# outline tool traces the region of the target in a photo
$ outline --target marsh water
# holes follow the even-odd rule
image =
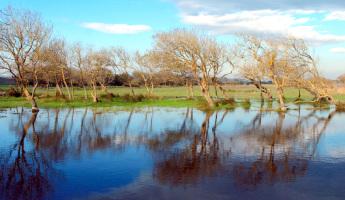
[[[43,109],[37,114],[32,114],[30,109],[21,108],[3,109],[0,113],[0,199],[189,199],[345,199],[345,113],[338,113],[332,108],[320,110],[311,109],[307,106],[297,106],[286,113],[260,111],[260,107],[253,105],[250,109],[238,108],[231,110],[205,111],[189,108],[136,108],[130,109],[110,108],[54,109]]]

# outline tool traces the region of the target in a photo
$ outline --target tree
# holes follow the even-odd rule
[[[164,77],[170,79],[176,84],[178,85],[179,80],[175,80],[178,79],[182,79],[184,85],[186,86],[188,94],[188,98],[193,98],[194,96],[194,90],[193,86],[195,82],[197,82],[191,68],[185,63],[180,60],[176,57],[170,56],[169,54],[159,51],[152,50],[154,51],[151,51],[152,62],[153,60],[155,66],[159,69],[161,73],[165,73]],[[166,73],[170,74],[168,77]],[[161,78],[163,77],[162,75]]]
[[[160,33],[155,35],[155,43],[153,51],[164,56],[165,58],[169,58],[168,60],[179,63],[178,67],[179,66],[185,66],[189,68],[193,75],[197,80],[202,92],[202,94],[210,107],[214,107],[214,101],[211,96],[209,91],[210,85],[212,81],[212,73],[215,73],[214,63],[220,61],[218,53],[221,53],[216,49],[221,49],[222,45],[210,36],[199,34],[194,31],[190,31],[183,29],[176,29],[171,31],[167,32]],[[214,51],[217,55],[215,57],[213,54]],[[221,74],[218,71],[217,74]]]
[[[247,71],[241,73],[250,79],[254,82],[260,82],[262,78],[266,77],[272,81],[275,87],[277,94],[280,106],[280,110],[284,111],[287,109],[285,105],[284,98],[284,90],[287,86],[289,82],[291,76],[294,72],[295,68],[291,65],[289,60],[288,53],[289,47],[284,39],[266,39],[266,40],[254,37],[255,36],[244,37],[245,41],[245,50],[247,55],[243,57],[244,59],[245,67],[242,68],[242,71]],[[266,91],[266,94],[269,94],[267,90],[263,89],[261,84],[257,83],[261,92]],[[256,77],[255,72],[260,72]]]
[[[271,79],[277,92],[280,108],[283,112],[286,110],[284,99],[284,89],[287,87],[295,87],[304,89],[314,95],[316,101],[326,100],[332,102],[333,98],[328,92],[330,83],[320,75],[317,67],[317,63],[314,58],[310,53],[307,45],[302,39],[290,38],[264,39],[251,36],[242,36],[242,43],[240,43],[243,48],[241,54],[242,59],[241,64],[242,66],[240,71],[243,76],[252,81],[261,92],[266,94],[268,97],[272,97],[270,91],[264,87],[260,83],[262,79]]]
[[[330,93],[330,88],[331,90],[332,83],[325,78],[321,76],[318,69],[318,65],[316,59],[312,56],[308,47],[304,40],[294,38],[290,38],[287,40],[290,47],[288,52],[290,61],[296,70],[293,71],[296,73],[291,74],[291,86],[296,86],[294,87],[302,88],[306,90],[313,95],[316,102],[326,101],[331,103],[335,100]]]
[[[134,56],[135,64],[135,71],[140,77],[143,81],[148,95],[151,96],[153,95],[154,85],[154,79],[153,75],[155,71],[154,66],[155,68],[155,65],[153,61],[153,55],[149,52],[146,53],[142,55],[138,52],[136,52]]]
[[[69,101],[73,98],[72,95],[67,79],[68,76],[71,81],[71,70],[68,61],[68,53],[65,46],[65,41],[61,39],[54,39],[49,42],[49,43],[44,49],[44,59],[46,63],[46,65],[50,67],[55,74],[55,79],[57,91],[59,92],[59,94],[63,96],[63,92],[61,90],[59,82],[61,80],[63,84],[67,91]]]
[[[9,73],[16,81],[17,85],[21,90],[23,94],[31,103],[33,112],[37,112],[39,109],[35,97],[35,92],[38,85],[37,72],[37,68],[38,60],[42,46],[50,38],[50,28],[42,22],[40,18],[37,14],[27,11],[19,11],[11,8],[7,8],[0,13],[1,24],[0,35],[0,68]],[[28,76],[37,77],[34,86],[30,92]]]
[[[99,101],[97,90],[98,83],[100,85],[101,85],[103,91],[107,92],[106,88],[109,76],[111,76],[111,71],[107,68],[111,65],[111,61],[108,53],[104,50],[96,51],[92,51],[94,50],[90,49],[86,57],[86,74],[87,80],[89,84],[92,89],[91,94],[94,103]]]
[[[123,48],[119,47],[117,48],[113,48],[110,50],[112,63],[112,67],[114,68],[114,71],[122,71],[126,76],[126,83],[130,88],[132,95],[136,95],[135,94],[133,87],[132,79],[130,75],[130,72],[133,71],[133,66],[132,59],[131,55]]]
[[[272,94],[270,90],[266,87],[262,85],[262,81],[267,78],[262,56],[260,54],[261,49],[262,41],[255,37],[248,35],[242,35],[240,38],[240,42],[237,44],[239,51],[235,52],[236,56],[240,58],[242,62],[239,62],[239,71],[240,75],[249,80],[260,92],[261,99],[263,99],[263,94],[265,94],[269,100],[272,100]]]
[[[345,84],[345,74],[342,75],[337,78],[337,80],[343,84]]]
[[[82,86],[84,93],[84,99],[86,100],[88,99],[86,87],[86,83],[85,70],[86,72],[85,65],[86,59],[84,54],[82,46],[78,43],[77,43],[73,45],[71,51],[72,57],[72,64],[78,71],[81,86]]]

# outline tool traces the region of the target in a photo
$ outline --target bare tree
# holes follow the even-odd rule
[[[6,71],[15,79],[17,84],[25,96],[31,103],[33,112],[38,112],[38,106],[35,97],[35,93],[38,83],[36,82],[30,93],[28,77],[30,73],[37,77],[36,65],[38,56],[42,46],[48,39],[50,35],[50,29],[41,20],[37,14],[27,11],[20,11],[10,8],[6,8],[0,15],[1,22],[0,37],[0,68]]]
[[[85,67],[85,61],[86,59],[81,44],[77,43],[72,46],[71,55],[72,53],[72,65],[78,70],[79,74],[80,83],[83,89],[84,93],[84,99],[87,100],[88,98],[87,93],[86,86]]]
[[[59,80],[61,80],[63,85],[66,89],[68,95],[68,99],[71,100],[72,96],[70,88],[68,82],[67,77],[68,75],[70,80],[71,78],[71,71],[69,67],[70,67],[68,63],[68,54],[65,45],[65,41],[61,39],[53,39],[55,40],[51,40],[45,49],[45,59],[48,65],[55,71],[55,75],[56,87],[61,96],[64,93],[62,92],[59,84]]]
[[[110,50],[111,54],[111,60],[112,60],[111,64],[115,72],[116,71],[120,71],[124,73],[127,77],[126,78],[126,83],[130,88],[132,95],[136,95],[135,94],[133,87],[132,79],[130,75],[130,74],[133,70],[132,56],[123,48],[119,47],[117,48],[113,48]]]
[[[221,44],[211,37],[206,35],[199,34],[194,31],[190,31],[183,29],[176,29],[169,32],[158,33],[155,37],[155,43],[154,50],[156,53],[160,53],[168,57],[171,57],[171,60],[175,60],[184,65],[184,66],[188,66],[190,70],[198,81],[200,87],[203,95],[205,99],[210,107],[214,107],[214,101],[211,97],[209,89],[210,89],[210,82],[212,82],[212,70],[215,62],[219,62],[219,58],[212,55],[212,52],[216,52],[213,50],[220,48]]]
[[[264,76],[273,81],[272,82],[275,87],[279,102],[280,106],[280,110],[284,111],[287,109],[285,105],[284,90],[287,86],[291,85],[292,81],[296,80],[295,74],[298,74],[298,68],[293,61],[290,56],[291,49],[291,45],[286,38],[266,39],[255,38],[254,36],[249,36],[245,41],[247,46],[246,49],[249,49],[249,55],[251,59],[248,60],[244,59],[244,62],[246,62],[244,70],[248,69],[248,67],[254,67],[253,71],[244,73],[243,74],[256,81],[260,81]],[[259,84],[259,89],[267,94],[271,94],[267,91],[269,90],[263,89]],[[260,73],[258,77],[254,77],[253,74],[259,71]]]
[[[241,61],[238,63],[240,67],[239,69],[240,75],[252,82],[253,85],[260,91],[260,95],[263,100],[263,93],[270,100],[272,100],[272,94],[270,90],[261,83],[266,77],[267,79],[265,67],[261,53],[262,41],[255,37],[248,35],[242,35],[236,49],[239,49],[235,53],[237,57],[241,58]]]
[[[134,56],[135,64],[134,66],[136,71],[135,72],[139,74],[139,75],[143,81],[148,95],[151,96],[153,95],[154,85],[154,79],[153,75],[155,71],[153,59],[152,54],[149,52],[146,53],[142,55],[138,52],[136,52]]]
[[[107,68],[111,63],[109,56],[109,54],[102,50],[100,51],[94,51],[90,49],[86,57],[86,68],[87,80],[89,84],[92,89],[91,94],[94,103],[99,101],[97,89],[98,84],[101,85],[103,91],[107,92],[106,88],[107,84],[107,79],[111,73],[111,71]]]
[[[337,78],[337,80],[343,84],[345,84],[345,74],[342,75]]]
[[[221,79],[231,74],[234,67],[234,65],[232,61],[234,58],[230,56],[229,47],[225,46],[225,45],[214,42],[212,44],[211,42],[208,52],[209,71],[208,73],[210,74],[212,83],[213,84],[216,96],[218,97],[218,89],[221,91],[224,97],[228,98],[228,96],[225,89],[221,86]]]
[[[193,98],[194,96],[194,90],[193,86],[196,81],[194,74],[192,70],[188,65],[177,58],[172,56],[167,53],[160,51],[151,51],[151,56],[155,66],[162,72],[165,72],[170,73],[170,77],[165,76],[165,78],[169,78],[176,83],[177,82],[176,77],[180,77],[183,80],[187,90],[188,96],[188,98]]]
[[[288,43],[290,47],[289,54],[290,61],[295,68],[295,73],[291,74],[292,79],[291,86],[296,86],[294,87],[302,88],[306,90],[313,95],[316,102],[319,102],[324,100],[333,103],[335,98],[329,93],[332,87],[332,83],[320,75],[318,68],[318,64],[316,60],[312,55],[307,45],[304,40],[300,39],[293,38],[289,38]]]

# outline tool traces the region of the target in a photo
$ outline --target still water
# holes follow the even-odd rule
[[[255,106],[249,110],[241,108],[211,112],[206,112],[190,108],[137,108],[124,110],[119,108],[103,109],[98,108],[78,109],[43,109],[36,115],[24,108],[4,109],[0,111],[0,199],[165,199],[328,199],[345,199],[345,113],[337,113],[332,108],[324,110],[311,110],[306,107],[299,107],[284,114],[275,112],[261,112]]]

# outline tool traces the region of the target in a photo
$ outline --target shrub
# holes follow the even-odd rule
[[[6,91],[6,95],[8,96],[15,97],[20,97],[21,96],[21,92],[15,88],[12,87],[10,88]]]
[[[337,102],[336,105],[336,111],[339,112],[345,112],[345,103],[341,102]]]
[[[126,101],[131,102],[140,102],[144,100],[145,100],[145,96],[141,94],[137,95],[124,94],[122,98]]]
[[[243,109],[248,110],[250,109],[251,105],[251,103],[249,99],[245,99],[245,100],[241,102],[241,105]]]
[[[56,90],[55,97],[57,99],[66,99],[66,97],[63,93],[62,95],[57,91]]]
[[[117,94],[111,93],[107,93],[102,95],[101,94],[101,98],[106,98],[104,99],[113,100],[111,99],[115,98],[120,96]]]
[[[235,105],[236,104],[236,100],[233,98],[228,98],[226,99],[222,99],[217,101],[216,104],[219,105]]]

